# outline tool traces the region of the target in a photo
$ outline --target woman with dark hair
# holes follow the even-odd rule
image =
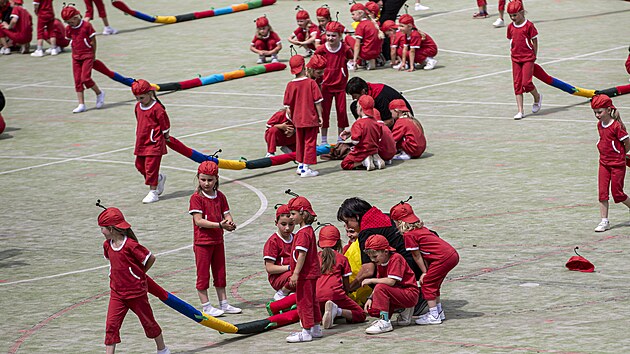
[[[374,107],[379,111],[381,118],[384,122],[392,118],[389,108],[389,104],[392,100],[401,99],[404,101],[413,116],[413,111],[411,106],[408,101],[404,98],[400,92],[387,85],[379,83],[371,83],[367,82],[361,78],[355,76],[348,81],[346,88],[346,93],[352,97],[353,101],[350,107],[353,115],[356,120],[358,118],[357,107],[357,100],[362,95],[370,95],[375,101]]]

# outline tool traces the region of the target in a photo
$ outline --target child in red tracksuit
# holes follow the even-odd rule
[[[311,166],[317,163],[317,157],[316,153],[318,129],[321,124],[322,108],[321,102],[323,100],[321,92],[315,81],[306,76],[304,57],[300,55],[293,55],[290,60],[291,73],[295,75],[295,79],[287,84],[284,95],[284,104],[289,110],[289,114],[296,128],[296,161],[298,165],[296,173],[302,177],[313,177],[318,175],[318,172],[311,169]]]
[[[382,131],[375,118],[374,100],[371,96],[363,95],[358,100],[357,108],[360,118],[355,121],[350,130],[344,130],[340,136],[344,140],[350,137],[354,146],[348,155],[342,160],[341,165],[342,169],[347,170],[355,169],[360,166],[364,166],[368,171],[385,168],[385,163],[382,158],[378,155],[379,143],[382,133]]]
[[[149,192],[142,202],[146,204],[159,201],[159,197],[163,192],[166,179],[166,175],[159,173],[161,160],[163,155],[167,154],[166,142],[169,138],[170,124],[169,118],[164,107],[155,94],[155,87],[145,80],[140,79],[133,82],[131,89],[138,102],[135,107],[135,113],[137,122],[136,131],[136,140],[134,154],[136,157],[135,165],[137,169],[145,178],[145,184],[149,186]]]
[[[2,47],[0,50],[0,55],[7,55],[11,54],[11,47],[16,46],[20,46],[21,48],[20,52],[24,54],[28,53],[32,36],[32,18],[30,14],[26,9],[22,7],[23,0],[14,0],[9,23],[3,23],[0,18],[0,44]]]
[[[289,116],[286,108],[283,108],[274,114],[266,123],[265,140],[267,144],[267,153],[265,157],[274,156],[278,145],[284,153],[289,153],[296,150],[296,143],[295,128]]]
[[[296,16],[298,27],[289,38],[288,41],[292,44],[305,48],[307,57],[313,54],[316,48],[315,43],[319,33],[319,30],[317,25],[311,22],[309,13],[299,7]]]
[[[102,33],[104,35],[113,35],[117,33],[117,30],[109,26],[109,22],[107,18],[106,10],[104,5],[103,0],[84,0],[86,6],[85,21],[91,21],[94,17],[94,6],[95,4],[98,11],[99,18],[101,18],[105,27]]]
[[[80,113],[86,111],[84,92],[85,89],[92,89],[96,95],[96,108],[99,109],[104,105],[105,94],[91,78],[91,74],[95,58],[96,48],[96,34],[92,25],[88,22],[83,20],[78,10],[72,6],[65,6],[62,11],[62,17],[67,24],[66,31],[67,38],[71,40],[72,48],[72,63],[75,87],[79,104],[73,111],[73,113]],[[51,36],[51,42],[53,41]]]
[[[320,269],[315,234],[312,225],[317,215],[313,210],[310,202],[305,197],[299,196],[289,200],[288,206],[294,223],[300,227],[295,234],[291,254],[291,262],[290,266],[293,272],[290,278],[290,284],[296,288],[297,308],[302,328],[301,332],[291,333],[287,338],[287,342],[293,343],[310,341],[314,338],[322,338],[322,332],[320,324],[322,318],[316,293],[316,283],[321,274]]]
[[[225,253],[223,236],[224,230],[233,231],[237,228],[233,221],[225,195],[219,191],[218,168],[217,164],[211,161],[204,161],[199,165],[197,175],[198,186],[196,191],[190,198],[189,214],[193,215],[194,237],[193,247],[197,272],[196,290],[203,307],[203,312],[215,317],[225,314],[239,314],[242,309],[231,306],[228,302],[225,288],[226,284]],[[219,301],[219,308],[214,308],[209,301],[207,289],[209,288],[210,268],[212,272],[213,282]]]
[[[133,311],[138,317],[147,337],[155,340],[158,354],[170,354],[169,349],[165,346],[161,328],[154,318],[147,294],[147,277],[146,272],[152,267],[156,258],[151,252],[139,243],[129,223],[125,221],[123,214],[119,209],[111,207],[105,209],[98,217],[98,224],[106,239],[103,244],[104,256],[110,263],[110,299],[107,312],[105,345],[107,353],[111,354],[115,352],[116,344],[121,342],[120,337],[120,328],[129,309]]]
[[[617,110],[608,96],[600,94],[593,97],[591,101],[591,106],[598,121],[597,125],[599,136],[597,146],[600,156],[599,161],[598,184],[601,221],[595,229],[596,232],[602,232],[608,230],[610,226],[608,218],[609,202],[609,189],[615,203],[622,203],[630,208],[630,200],[623,190],[626,170],[627,153],[630,152],[630,140],[626,129]]]
[[[326,225],[320,230],[318,246],[323,250],[319,254],[319,258],[321,266],[321,275],[317,281],[317,299],[320,305],[320,309],[324,311],[322,318],[323,328],[328,329],[333,327],[335,317],[343,317],[349,322],[356,323],[365,322],[366,316],[361,307],[346,294],[349,287],[349,278],[352,272],[348,259],[339,252],[342,250],[339,230],[334,225]]]
[[[533,73],[538,47],[538,43],[537,39],[538,33],[534,25],[525,18],[523,6],[521,0],[514,0],[509,3],[507,7],[507,11],[513,22],[507,27],[507,38],[510,39],[511,47],[512,70],[514,86],[514,90],[516,97],[518,112],[513,118],[519,120],[525,117],[523,106],[523,92],[531,93],[534,99],[532,109],[532,113],[536,113],[541,109],[542,103],[542,94],[539,94],[535,86],[532,81]]]
[[[53,27],[55,16],[53,6],[53,0],[40,0],[33,2],[34,7],[34,11],[37,16],[37,48],[35,52],[31,53],[31,56],[36,57],[43,57],[45,54],[43,48],[44,34],[47,29],[51,35],[51,49],[50,54],[54,56],[59,54],[61,51],[57,46],[55,36],[51,31],[54,32],[54,25]]]
[[[326,40],[322,46],[318,47],[315,53],[325,57],[327,63],[322,83],[322,95],[323,99],[322,104],[322,121],[321,136],[322,144],[328,144],[327,136],[333,99],[335,100],[335,106],[337,114],[337,122],[338,130],[337,134],[341,134],[342,131],[349,126],[346,104],[346,97],[345,90],[348,78],[348,72],[347,65],[348,61],[353,59],[353,54],[352,50],[349,46],[342,42],[342,35],[344,31],[344,27],[339,22],[331,21],[326,25]]]
[[[438,47],[431,37],[427,33],[419,31],[415,26],[415,21],[411,15],[405,14],[399,18],[399,26],[401,35],[398,39],[397,47],[397,54],[401,59],[400,65],[394,68],[411,72],[415,70],[415,64],[423,65],[424,70],[431,70],[436,67],[437,62],[434,58],[438,52]],[[401,40],[404,44],[401,49],[400,44]]]
[[[363,4],[355,3],[350,9],[353,21],[358,21],[359,23],[355,30],[354,41],[348,41],[348,43],[354,42],[353,50],[354,56],[352,63],[352,67],[356,70],[358,67],[359,58],[367,63],[365,67],[369,70],[376,68],[376,59],[381,53],[383,40],[379,36],[380,29],[367,17],[367,10]]]
[[[272,63],[278,63],[278,54],[282,47],[281,40],[277,33],[273,31],[266,16],[257,18],[255,21],[256,27],[256,32],[251,44],[250,50],[259,56],[256,64],[262,64],[266,62],[266,58],[270,56]]]
[[[398,153],[394,158],[398,160],[408,160],[412,158],[419,158],[426,149],[426,140],[423,128],[420,122],[413,117],[409,111],[409,109],[402,99],[395,99],[390,102],[389,107],[392,117],[388,122],[392,125],[391,129]]]
[[[279,206],[276,210],[276,221],[277,231],[269,237],[264,246],[263,251],[263,257],[265,264],[265,269],[268,274],[268,280],[273,289],[277,291],[273,298],[276,301],[285,297],[296,289],[290,286],[289,279],[291,275],[290,268],[290,263],[291,251],[294,237],[293,232],[295,223],[290,216],[290,212],[286,204]]]
[[[319,26],[318,27],[318,33],[315,42],[316,49],[325,43],[327,39],[326,34],[326,29],[327,25],[331,20],[331,16],[330,11],[327,5],[324,5],[316,10],[316,15]]]
[[[446,276],[459,262],[459,256],[456,250],[448,243],[424,226],[423,222],[415,215],[411,206],[407,203],[401,202],[391,208],[390,215],[395,222],[397,227],[404,237],[406,250],[412,253],[414,260],[423,273],[420,277],[421,290],[423,298],[428,301],[429,311],[416,320],[416,325],[441,324],[445,317],[440,300],[440,288]]]
[[[418,300],[419,292],[413,271],[403,256],[395,252],[384,236],[377,234],[371,236],[366,240],[364,248],[366,253],[377,266],[377,278],[363,279],[362,286],[375,285],[373,292],[366,302],[365,309],[372,317],[380,317],[366,329],[366,334],[379,334],[392,331],[393,329],[390,319],[391,313],[397,309],[405,309],[404,316],[410,317]]]

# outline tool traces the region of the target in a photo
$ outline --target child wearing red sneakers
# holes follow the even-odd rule
[[[265,269],[268,274],[268,280],[273,289],[277,291],[273,298],[275,300],[279,300],[285,297],[296,289],[289,284],[289,279],[291,275],[290,268],[290,263],[291,251],[294,237],[293,232],[295,224],[293,220],[290,216],[290,211],[287,205],[283,204],[276,209],[276,217],[275,224],[277,227],[277,231],[269,237],[264,246],[263,251],[263,257],[265,264]]]
[[[266,16],[262,16],[255,20],[256,28],[256,32],[251,44],[250,50],[259,56],[256,64],[261,64],[265,63],[267,57],[271,57],[271,62],[274,63],[278,62],[278,54],[282,47],[281,40],[277,33],[273,31]]]
[[[224,230],[233,231],[237,228],[231,215],[227,199],[219,190],[218,168],[217,164],[211,161],[204,161],[199,165],[196,177],[198,182],[197,190],[190,198],[189,214],[193,216],[194,237],[193,248],[197,272],[196,290],[203,307],[203,312],[215,317],[223,315],[224,313],[233,314],[242,313],[241,309],[230,305],[227,300],[226,289],[226,268],[224,242]],[[219,308],[213,307],[209,300],[208,293],[210,274],[210,268],[212,272],[213,282],[219,302]]]
[[[434,58],[438,52],[438,47],[431,37],[427,33],[419,31],[415,26],[415,21],[411,15],[405,14],[399,18],[399,25],[400,31],[404,36],[404,44],[401,49],[398,43],[397,53],[401,58],[401,62],[398,67],[394,66],[399,70],[406,70],[410,72],[414,71],[416,64],[423,66],[424,70],[431,70],[436,67],[437,62]]]
[[[421,285],[422,296],[428,303],[429,311],[416,320],[416,324],[422,325],[433,324],[440,324],[445,318],[440,299],[440,288],[446,276],[459,262],[459,256],[456,250],[448,243],[424,226],[423,222],[415,215],[410,204],[401,201],[390,209],[390,216],[395,222],[397,227],[404,237],[406,250],[411,252],[416,263],[422,271],[419,281]]]
[[[302,177],[313,177],[320,174],[310,168],[317,163],[317,157],[316,153],[318,129],[321,124],[322,107],[321,103],[323,99],[321,92],[316,82],[306,76],[304,57],[300,55],[293,55],[289,62],[291,69],[291,73],[295,75],[295,78],[287,84],[284,95],[284,104],[288,109],[289,114],[296,128],[296,161],[298,165],[296,173]]]
[[[311,22],[309,13],[298,6],[297,8],[296,19],[298,27],[289,38],[288,41],[292,44],[305,48],[307,57],[312,55],[316,49],[315,42],[318,36],[319,32],[318,26]]]
[[[157,98],[155,94],[155,87],[145,80],[140,79],[133,82],[131,90],[137,101],[135,108],[135,114],[137,122],[136,131],[136,140],[134,154],[136,157],[135,166],[140,173],[144,176],[146,185],[150,188],[149,192],[142,202],[146,204],[159,201],[159,197],[163,192],[166,179],[166,175],[159,173],[161,160],[163,155],[167,154],[166,143],[170,135],[170,121],[163,105]]]
[[[294,223],[300,227],[295,234],[291,252],[291,261],[290,266],[293,272],[290,278],[290,285],[296,288],[297,307],[301,325],[303,331],[291,333],[286,339],[288,343],[307,342],[315,338],[319,338],[323,336],[320,324],[322,317],[317,299],[316,283],[321,274],[317,250],[315,235],[312,224],[317,216],[308,200],[301,196],[296,196],[289,201],[288,206]]]
[[[28,53],[32,36],[32,18],[29,12],[23,7],[23,0],[14,0],[9,22],[3,22],[0,18],[0,44],[2,47],[0,50],[0,55],[11,55],[11,47],[21,47],[20,53],[24,54]],[[8,3],[8,0],[2,0],[0,3],[0,9],[3,7],[2,2]]]
[[[359,323],[365,321],[366,316],[362,308],[354,301],[348,297],[347,292],[349,285],[349,278],[352,272],[348,259],[339,252],[342,250],[339,230],[334,226],[329,224],[320,229],[318,245],[322,250],[319,254],[319,258],[321,266],[321,275],[317,282],[317,299],[321,308],[324,312],[322,318],[322,324],[325,329],[331,328],[334,324],[335,317],[343,317],[350,323]]]
[[[316,15],[319,26],[318,27],[318,33],[315,42],[316,49],[325,43],[327,38],[326,35],[326,29],[327,25],[331,20],[331,16],[329,6],[325,5],[316,10]]]
[[[377,277],[364,279],[361,286],[375,285],[372,295],[368,299],[364,307],[370,316],[380,318],[365,330],[367,334],[379,334],[392,331],[393,329],[390,319],[390,315],[394,310],[404,308],[404,317],[410,317],[419,297],[419,293],[414,272],[408,264],[403,256],[395,252],[384,236],[375,233],[366,240],[364,248],[365,252],[377,266]]]
[[[379,143],[382,133],[382,131],[375,118],[374,100],[371,96],[363,95],[358,100],[358,108],[359,118],[353,124],[350,130],[344,130],[339,137],[344,140],[350,137],[354,146],[348,155],[342,160],[341,165],[342,169],[347,170],[355,169],[360,166],[365,167],[368,171],[385,168],[385,163],[382,158],[378,155]]]
[[[426,149],[426,140],[423,128],[420,122],[412,116],[404,100],[400,99],[395,99],[390,102],[389,107],[392,117],[388,122],[391,127],[393,136],[398,152],[394,159],[401,160],[408,160],[412,158],[419,158]]]
[[[114,354],[116,345],[121,342],[120,331],[123,321],[130,308],[138,317],[147,337],[155,340],[158,354],[170,354],[170,350],[165,346],[161,329],[154,317],[147,295],[147,272],[155,262],[156,258],[150,251],[140,244],[131,227],[118,208],[110,207],[101,212],[98,217],[98,224],[106,239],[103,244],[104,256],[110,263],[110,298],[107,312],[105,344],[107,354]]]
[[[68,24],[66,28],[66,37],[71,40],[72,50],[72,65],[76,92],[79,104],[73,111],[73,113],[80,113],[86,111],[84,92],[85,89],[92,89],[96,95],[96,108],[99,109],[104,105],[105,94],[91,78],[91,74],[95,58],[96,50],[96,34],[93,27],[89,22],[83,20],[78,10],[72,6],[65,6],[61,14],[64,21]],[[51,44],[54,39],[51,37]]]
[[[351,65],[354,70],[357,70],[359,59],[365,61],[367,70],[371,70],[376,68],[376,59],[381,54],[383,38],[379,38],[380,27],[379,29],[367,16],[367,9],[363,4],[355,3],[350,9],[353,20],[359,22],[355,30],[354,41],[348,41],[348,43],[354,42],[353,49],[354,57]]]
[[[525,12],[521,0],[514,0],[509,3],[507,7],[507,11],[513,22],[507,27],[507,39],[510,39],[511,49],[512,69],[514,86],[514,90],[516,97],[518,112],[514,117],[515,120],[519,120],[525,117],[523,106],[523,93],[530,93],[534,99],[532,109],[532,113],[536,113],[541,110],[542,102],[542,94],[539,94],[532,80],[534,67],[538,48],[537,31],[533,23],[529,21],[525,18]]]
[[[289,153],[296,150],[296,143],[295,128],[289,116],[286,108],[283,108],[275,113],[266,123],[265,139],[267,146],[267,152],[266,157],[274,156],[278,145],[280,147],[283,153]]]

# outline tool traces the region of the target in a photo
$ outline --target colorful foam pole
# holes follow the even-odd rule
[[[234,325],[238,328],[237,334],[254,334],[263,332],[267,330],[276,328],[290,324],[297,323],[299,319],[298,311],[296,310],[289,311],[274,315],[266,319],[253,321]]]
[[[127,14],[142,20],[153,23],[170,24],[177,23],[211,17],[234,13],[253,9],[274,4],[277,0],[254,0],[243,3],[233,5],[226,7],[172,16],[152,16],[130,8],[123,2],[119,0],[112,1],[112,5],[121,11]]]

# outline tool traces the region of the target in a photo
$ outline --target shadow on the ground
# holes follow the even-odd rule
[[[19,249],[8,249],[0,251],[0,268],[9,268],[30,265],[27,263],[22,261],[16,260],[12,261],[8,259],[21,255],[23,251]]]
[[[445,300],[440,302],[442,302],[445,313],[447,320],[468,319],[472,318],[481,317],[486,314],[481,312],[476,312],[466,311],[462,309],[469,303],[467,300]]]

